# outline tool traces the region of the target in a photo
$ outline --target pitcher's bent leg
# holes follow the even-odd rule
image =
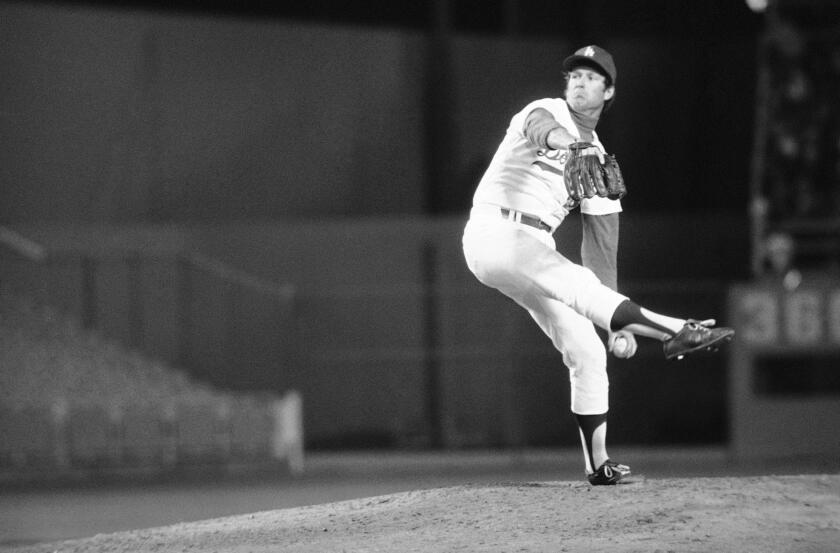
[[[464,251],[469,268],[481,282],[510,296],[512,292],[517,295],[533,294],[556,300],[565,304],[600,327],[609,330],[610,321],[618,305],[628,298],[604,286],[590,270],[567,259],[554,249],[551,237],[546,232],[542,242],[537,236],[512,224],[480,225],[469,221],[464,238]]]
[[[562,354],[564,363],[569,371],[571,394],[571,409],[573,413],[581,415],[605,414],[609,409],[608,393],[609,386],[606,368],[606,350],[592,323],[588,320],[564,304],[555,300],[542,299],[538,296],[523,297],[523,304],[540,327],[552,341],[555,348]]]

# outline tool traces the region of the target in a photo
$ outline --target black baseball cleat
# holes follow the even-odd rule
[[[608,459],[593,473],[587,474],[587,478],[590,484],[594,486],[599,485],[616,485],[624,478],[630,475],[631,471],[629,466],[614,462]]]
[[[688,354],[700,351],[717,351],[720,346],[730,341],[734,335],[734,330],[727,327],[713,328],[716,320],[712,319],[701,321],[689,319],[678,333],[663,343],[663,349],[666,359],[681,359]]]

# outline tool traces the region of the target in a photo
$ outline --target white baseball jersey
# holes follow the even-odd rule
[[[566,150],[546,150],[528,140],[523,128],[528,115],[536,108],[544,108],[575,137],[581,138],[564,99],[542,99],[529,104],[512,118],[507,132],[477,188],[468,222],[464,230],[463,247],[468,266],[480,282],[505,294],[527,310],[561,353],[570,373],[572,411],[581,415],[605,413],[608,409],[608,383],[605,348],[592,323],[607,329],[617,306],[628,298],[602,284],[591,270],[570,261],[557,251],[553,234],[504,216],[501,207],[538,217],[554,230],[571,210],[563,177]],[[596,197],[580,202],[582,212],[592,215],[604,215],[621,212],[620,201]],[[593,143],[603,151],[603,147],[593,132]]]
[[[572,118],[565,100],[561,98],[547,98],[532,102],[513,117],[505,135],[477,188],[473,200],[474,205],[489,204],[508,208],[538,217],[553,228],[557,227],[571,210],[567,205],[568,196],[563,178],[563,169],[566,159],[567,150],[546,150],[530,142],[522,131],[527,115],[537,108],[543,108],[549,111],[562,127],[579,139],[579,132]],[[584,214],[603,215],[622,211],[620,201],[596,197],[582,200],[580,207]],[[593,131],[595,145],[604,151],[603,146]]]

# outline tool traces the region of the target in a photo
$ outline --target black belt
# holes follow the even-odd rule
[[[514,215],[513,220],[520,223],[551,233],[551,226],[544,222],[538,217],[519,212],[505,208],[500,208],[502,217],[509,218],[511,211]]]

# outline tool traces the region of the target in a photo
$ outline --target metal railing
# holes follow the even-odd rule
[[[0,227],[0,293],[17,293],[39,304],[49,305],[79,320],[83,327],[188,370],[196,377],[214,384],[227,385],[231,374],[245,376],[233,382],[243,388],[268,389],[279,392],[286,389],[278,375],[285,365],[293,365],[298,354],[294,311],[296,291],[292,285],[276,283],[256,277],[205,255],[193,252],[158,253],[130,250],[113,253],[93,253],[82,251],[54,251],[8,228]],[[268,372],[276,377],[270,381],[265,378]]]

